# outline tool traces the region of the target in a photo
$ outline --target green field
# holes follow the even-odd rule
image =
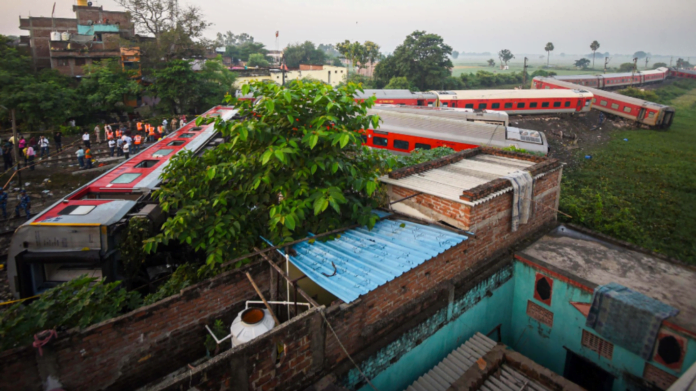
[[[663,88],[659,95],[663,97],[675,97],[669,103],[677,109],[674,123],[668,131],[643,130],[627,130],[614,133],[610,142],[592,151],[584,151],[576,158],[581,162],[575,168],[564,172],[560,209],[574,217],[566,220],[635,244],[653,251],[677,258],[691,264],[696,264],[696,125],[696,85],[680,82]],[[591,155],[592,159],[585,159],[585,155]],[[687,86],[692,89],[678,88]]]

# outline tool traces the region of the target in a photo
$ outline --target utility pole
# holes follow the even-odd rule
[[[670,57],[670,69],[672,67],[673,57]]]
[[[523,86],[527,84],[527,63],[528,59],[526,56],[524,59],[523,76]]]
[[[605,57],[604,68],[604,74],[608,73],[607,72],[607,66],[609,61],[609,57]]]
[[[637,62],[638,58],[636,57],[635,56],[633,60],[634,64],[632,72],[631,85],[633,85],[633,79],[635,74],[637,70]]]
[[[15,109],[12,107],[11,112],[13,139],[14,140],[13,147],[15,160],[16,170],[20,169],[20,158],[18,144],[19,139],[18,138],[17,130],[16,126]],[[22,187],[21,170],[17,172],[19,184],[20,189]]]
[[[650,58],[646,57],[645,64],[645,70],[649,69],[648,68],[648,63],[649,59]]]

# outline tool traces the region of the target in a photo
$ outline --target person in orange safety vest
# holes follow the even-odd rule
[[[136,123],[137,131],[141,131],[143,130],[143,126],[142,122],[138,122]]]
[[[115,132],[115,136],[117,139],[122,137],[122,131],[119,129],[118,128]]]
[[[155,128],[148,124],[147,126],[147,130],[150,142],[154,142],[155,138]]]
[[[134,148],[133,152],[136,153],[138,153],[140,149],[140,146],[142,142],[142,137],[139,133],[135,135],[133,139],[134,141]]]
[[[162,126],[158,126],[157,129],[157,138],[158,140],[162,138],[163,132]]]
[[[110,126],[107,125],[105,128],[105,132],[107,140],[112,140],[114,137],[114,133]]]

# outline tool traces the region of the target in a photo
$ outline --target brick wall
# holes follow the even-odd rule
[[[97,389],[133,389],[170,373],[205,355],[204,340],[206,335],[205,324],[211,324],[215,319],[222,318],[228,325],[243,307],[246,300],[258,298],[243,272],[249,271],[262,291],[269,291],[269,269],[266,263],[256,262],[237,270],[225,273],[215,278],[185,289],[179,294],[129,313],[82,330],[74,329],[59,334],[59,339],[45,347],[56,359],[54,376],[58,378],[65,388],[73,391]],[[15,390],[36,390],[41,388],[41,379],[38,375],[39,358],[33,347],[24,347],[0,353],[0,373],[6,374],[10,373],[21,374],[20,378],[3,375],[0,379],[0,389]]]

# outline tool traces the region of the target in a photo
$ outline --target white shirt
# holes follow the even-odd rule
[[[129,143],[128,145],[127,143],[123,145],[123,151],[127,153],[128,151],[129,153]]]
[[[83,134],[82,139],[84,141],[89,141],[90,136],[88,135],[90,134]]]
[[[110,147],[114,147],[116,143],[114,143],[116,142],[112,139],[108,141],[108,146]]]
[[[129,145],[131,145],[133,141],[131,137],[125,136],[124,135],[126,143]]]
[[[44,138],[39,140],[39,146],[42,147],[47,147],[49,146],[49,142],[48,139]]]
[[[167,126],[168,122],[166,119],[164,120],[163,120],[162,124],[165,128]]]

